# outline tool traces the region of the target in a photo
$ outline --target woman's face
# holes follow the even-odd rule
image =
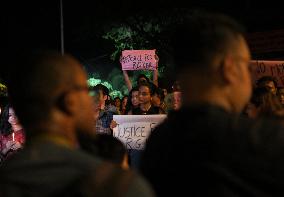
[[[136,107],[139,105],[139,98],[138,94],[139,96],[139,91],[133,91],[131,97],[132,97],[131,100],[133,106]]]
[[[121,103],[120,99],[118,98],[116,98],[115,101],[115,105],[116,107],[120,107]]]
[[[284,88],[279,88],[278,90],[279,94],[279,98],[282,105],[284,105]]]
[[[181,92],[177,92],[179,91],[173,93],[173,106],[174,110],[176,110],[180,109],[182,103],[181,100]]]
[[[128,98],[126,97],[124,97],[122,101],[122,106],[126,106]]]
[[[147,104],[151,102],[151,96],[149,87],[145,86],[140,86],[139,91],[139,100],[140,104]]]
[[[17,117],[16,117],[13,109],[11,108],[9,108],[9,115],[8,122],[12,125],[18,125],[19,123]]]
[[[161,101],[160,97],[156,94],[155,93],[152,97],[152,104],[155,106],[159,107],[161,105]]]

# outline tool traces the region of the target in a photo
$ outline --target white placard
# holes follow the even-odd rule
[[[113,135],[117,138],[124,143],[127,149],[136,149],[140,150],[144,149],[145,144],[148,137],[153,129],[167,117],[166,115],[115,115],[114,114],[113,119],[117,122],[118,126],[113,129]]]

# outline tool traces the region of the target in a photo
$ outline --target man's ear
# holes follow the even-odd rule
[[[236,64],[231,56],[225,56],[225,57],[221,63],[220,68],[220,74],[222,78],[224,83],[227,84],[234,83],[239,76],[238,72],[241,72],[237,70],[239,69],[238,68]]]
[[[75,94],[65,94],[61,96],[58,100],[57,105],[58,109],[64,113],[68,114],[69,115],[76,113],[76,99]]]
[[[106,101],[108,97],[107,95],[104,95],[103,98],[104,101]]]

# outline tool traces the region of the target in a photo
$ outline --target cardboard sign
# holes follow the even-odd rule
[[[122,70],[156,70],[157,68],[157,61],[155,58],[155,50],[125,50],[123,51],[122,52],[122,56],[120,60],[122,66]]]
[[[114,114],[113,119],[117,122],[118,126],[113,129],[113,135],[121,141],[123,142],[127,149],[134,149],[143,150],[145,146],[146,140],[155,127],[160,123],[166,118],[166,115],[115,115]]]
[[[280,87],[284,87],[284,61],[271,61],[257,60],[253,60],[250,65],[251,73],[254,84],[255,85],[258,79],[264,76],[270,76],[274,77],[277,82],[277,86]]]

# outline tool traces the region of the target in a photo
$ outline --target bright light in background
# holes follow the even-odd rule
[[[115,90],[111,92],[110,95],[112,98],[118,97],[122,98],[123,96],[121,92],[117,90]]]
[[[101,83],[103,84],[102,85],[106,86],[109,90],[111,92],[113,89],[112,85],[108,82],[106,81]]]
[[[109,89],[110,93],[110,96],[113,98],[118,97],[122,98],[123,97],[123,93],[122,95],[121,91],[117,90],[113,90],[113,89],[112,85],[109,82],[105,81],[103,83],[101,79],[97,79],[93,77],[92,77],[88,79],[87,82],[89,87],[93,87],[97,85],[97,84],[101,84],[105,86]]]
[[[90,78],[87,80],[88,86],[95,87],[93,86],[97,86],[96,85],[101,83],[101,80],[100,79]]]
[[[7,88],[4,84],[0,83],[0,96],[7,96]]]
[[[107,79],[101,79],[100,75],[97,73],[92,73],[88,75],[89,77],[87,81],[89,87],[93,87],[97,85],[97,84],[101,84],[105,86],[109,89],[110,95],[113,98],[118,97],[122,98],[124,95],[128,95],[128,90],[125,84],[123,75],[122,75],[120,70],[116,69],[114,69],[107,75],[109,76],[105,78]],[[137,72],[132,76],[130,76],[130,80],[131,80],[133,85],[135,86],[136,84],[136,79],[139,74],[144,74],[150,79],[152,79],[152,71],[139,71],[141,72]]]

